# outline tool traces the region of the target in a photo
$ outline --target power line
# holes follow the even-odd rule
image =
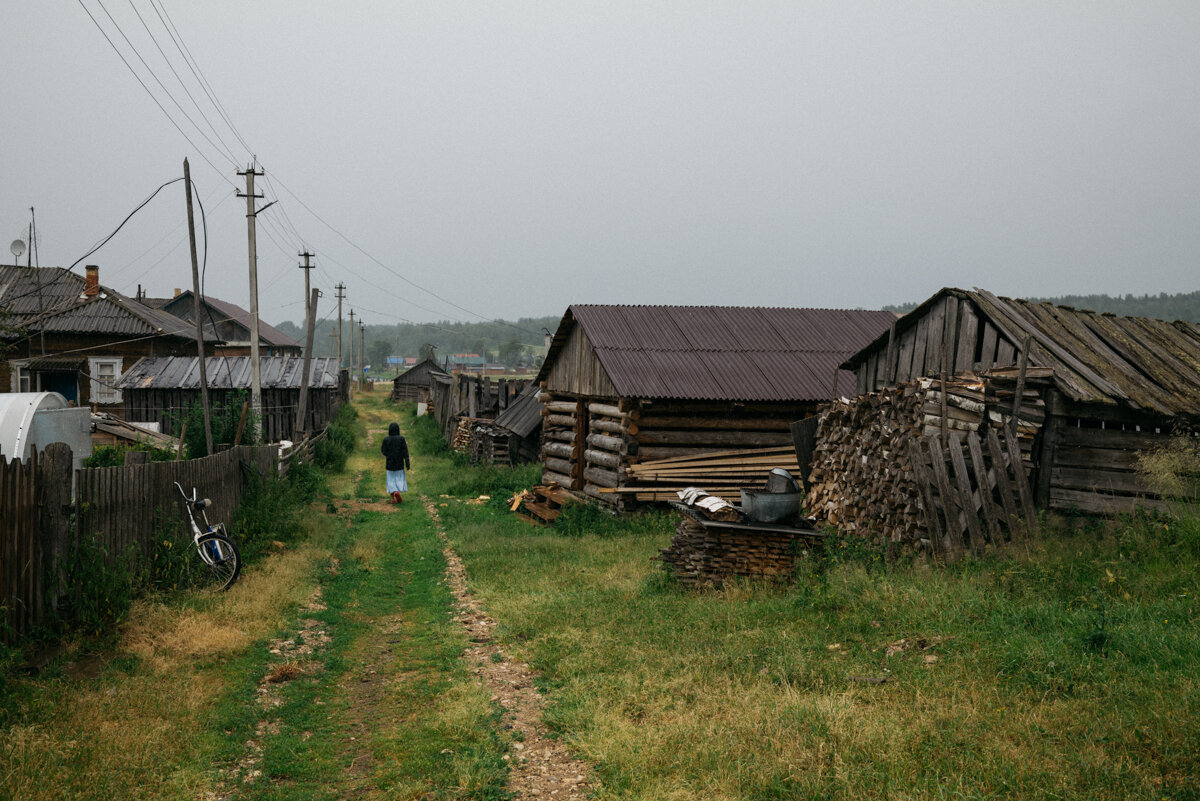
[[[192,140],[170,114],[138,74],[94,16],[83,3],[83,0],[76,0],[133,76],[172,125],[209,165],[214,171],[223,176],[225,175]],[[232,185],[232,181],[226,178],[228,182]]]

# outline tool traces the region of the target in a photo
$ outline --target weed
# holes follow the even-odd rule
[[[82,467],[89,468],[120,466],[124,465],[126,454],[130,452],[146,452],[150,461],[169,461],[175,459],[175,453],[169,449],[159,448],[143,443],[128,445],[103,445],[94,447],[92,455],[83,460]]]

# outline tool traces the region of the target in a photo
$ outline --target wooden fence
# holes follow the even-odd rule
[[[997,549],[1008,543],[1021,540],[1036,523],[1032,494],[1017,439],[1006,426],[998,429],[987,425],[983,439],[976,430],[966,433],[965,438],[952,431],[944,444],[937,434],[910,441],[910,460],[913,466],[933,552],[942,559],[955,560],[969,547],[978,556],[987,545]]]
[[[193,489],[213,502],[207,513],[210,520],[229,522],[247,485],[247,471],[257,471],[266,476],[272,469],[277,446],[239,446],[201,459],[149,463],[119,467],[84,469],[77,471],[77,530],[81,537],[94,536],[110,555],[124,554],[131,549],[136,553],[147,552],[164,532],[176,531],[181,535],[190,535],[175,481],[190,495]]]
[[[190,537],[176,481],[190,494],[193,488],[214,503],[208,511],[209,520],[229,522],[247,486],[250,472],[269,476],[275,469],[277,446],[238,447],[201,459],[75,470],[75,528],[71,529],[71,451],[59,442],[24,462],[0,458],[0,600],[4,639],[17,638],[45,620],[48,609],[54,607],[65,588],[49,586],[63,580],[62,566],[67,565],[81,541],[93,541],[112,558],[136,559],[164,536]]]
[[[56,560],[61,561],[67,550],[67,522],[69,518],[72,458],[70,449],[64,443],[51,444],[41,455],[35,449],[27,461],[10,460],[0,455],[0,622],[4,639],[11,639],[26,633],[45,619],[45,583]]]

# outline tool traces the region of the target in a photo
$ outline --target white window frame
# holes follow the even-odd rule
[[[10,391],[17,393],[25,393],[38,391],[35,385],[34,377],[29,369],[27,360],[12,360],[10,363]]]
[[[122,359],[118,357],[97,357],[88,359],[90,382],[90,402],[99,405],[112,405],[122,402],[122,392],[112,387],[122,375]],[[101,367],[111,367],[113,371],[110,381],[100,381]]]

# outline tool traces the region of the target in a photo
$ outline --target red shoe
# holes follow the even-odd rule
[[[393,499],[392,503],[397,505],[402,503],[402,498],[400,492],[394,491],[392,494]]]

